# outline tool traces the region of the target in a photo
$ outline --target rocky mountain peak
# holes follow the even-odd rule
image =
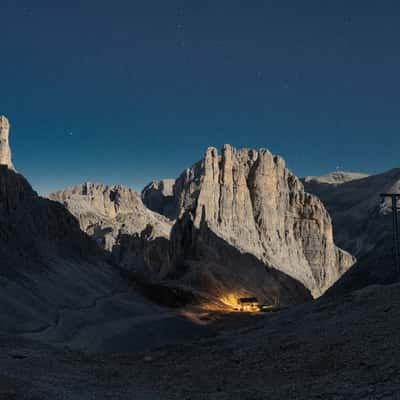
[[[310,184],[323,184],[338,185],[349,182],[365,178],[369,176],[368,174],[362,173],[351,172],[341,171],[334,171],[322,176],[308,176],[303,179],[304,182]]]
[[[175,215],[180,216],[189,211],[194,230],[202,231],[200,226],[206,224],[209,230],[227,244],[232,246],[243,254],[252,254],[266,266],[280,271],[300,282],[317,297],[331,285],[353,264],[354,260],[351,255],[337,248],[334,244],[331,219],[320,200],[316,197],[305,192],[302,182],[287,169],[283,158],[274,155],[267,149],[237,149],[227,144],[222,147],[221,156],[215,147],[208,147],[202,160],[184,171],[174,184],[174,203],[176,208]],[[214,255],[219,253],[216,247]],[[180,231],[186,231],[183,226]]]
[[[6,165],[9,169],[14,169],[11,156],[11,151],[9,143],[9,139],[10,125],[8,119],[4,116],[0,116],[0,165]]]
[[[133,189],[120,185],[110,185],[86,182],[80,185],[58,191],[49,195],[50,199],[60,202],[76,217],[82,230],[89,234],[102,248],[110,253],[118,264],[126,268],[147,272],[160,269],[167,259],[164,255],[166,246],[165,242],[169,238],[172,222],[163,216],[153,212],[145,207],[139,195]]]

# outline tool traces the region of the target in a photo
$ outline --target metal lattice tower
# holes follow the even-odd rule
[[[391,198],[392,216],[393,238],[394,255],[397,274],[397,278],[400,279],[400,262],[399,235],[399,231],[398,212],[400,208],[398,204],[400,198],[400,194],[396,194],[392,193],[388,194],[381,194],[382,199]]]

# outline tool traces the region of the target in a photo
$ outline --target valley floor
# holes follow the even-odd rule
[[[335,300],[324,299],[276,313],[246,317],[245,326],[241,323],[236,326],[231,317],[217,321],[220,327],[229,326],[217,335],[204,335],[181,344],[164,345],[155,349],[128,354],[93,354],[50,347],[25,339],[6,336],[0,337],[0,399],[56,400],[61,399],[131,399],[140,400],[173,399],[185,400],[216,399],[220,400],[245,399],[251,400],[270,399],[400,399],[400,285],[370,287]],[[135,341],[133,336],[127,340]]]

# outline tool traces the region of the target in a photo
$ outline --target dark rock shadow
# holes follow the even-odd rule
[[[310,292],[301,283],[282,272],[266,265],[250,253],[243,253],[219,236],[209,228],[203,218],[200,228],[194,227],[191,213],[187,212],[173,226],[170,239],[153,237],[151,225],[147,226],[142,232],[131,235],[124,234],[119,236],[112,250],[112,257],[115,263],[120,266],[126,278],[135,283],[136,288],[146,297],[159,304],[174,307],[200,303],[212,300],[219,300],[227,296],[236,297],[256,296],[261,302],[276,305],[297,304],[312,299]]]
[[[21,174],[9,169],[5,165],[0,165],[0,274],[9,274],[14,272],[18,269],[26,268],[30,269],[46,265],[48,261],[57,257],[68,259],[78,259],[90,262],[96,262],[107,259],[107,254],[99,248],[89,236],[81,230],[77,219],[62,205],[57,202],[41,197],[34,191],[28,182]]]
[[[300,303],[312,299],[310,292],[301,283],[282,272],[266,265],[253,255],[248,253],[243,253],[219,236],[209,228],[204,218],[204,214],[199,228],[195,227],[190,213],[186,213],[174,226],[171,235],[171,267],[164,279],[177,281],[194,288],[201,292],[207,293],[213,297],[220,298],[231,295],[235,296],[256,296],[260,301],[275,305]]]
[[[61,258],[96,263],[107,261],[123,270],[128,270],[137,277],[148,297],[159,303],[176,306],[198,301],[203,293],[216,299],[227,294],[254,295],[265,301],[282,304],[297,303],[311,299],[310,293],[300,283],[281,272],[267,266],[250,254],[244,254],[214,233],[203,220],[199,229],[194,227],[191,214],[187,212],[173,227],[170,240],[158,237],[154,238],[151,226],[147,226],[141,233],[132,235],[122,234],[110,254],[103,250],[97,243],[81,230],[77,219],[61,204],[38,196],[23,176],[5,167],[0,167],[0,273],[15,273],[21,268],[43,267],[53,259]]]
[[[169,240],[162,237],[153,237],[153,226],[149,225],[141,232],[133,234],[121,234],[117,237],[116,244],[112,247],[111,256],[116,264],[120,266],[123,270],[128,270],[137,276],[140,276],[148,281],[154,281],[158,277],[162,270],[169,262]]]
[[[323,297],[341,296],[353,291],[358,290],[371,285],[388,285],[399,281],[400,277],[396,268],[394,256],[394,252],[391,235],[387,234],[385,238],[379,241],[375,248],[359,259],[356,264],[341,277],[326,293]]]

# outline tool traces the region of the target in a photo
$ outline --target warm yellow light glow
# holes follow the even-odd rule
[[[259,305],[256,303],[250,303],[252,304],[247,304],[240,306],[239,307],[239,311],[248,312],[256,312],[260,311]]]
[[[232,294],[227,294],[223,296],[219,299],[222,303],[226,305],[230,308],[235,309],[237,308],[237,303],[239,296],[235,296],[237,295],[230,293]]]
[[[232,310],[244,312],[259,312],[260,310],[260,305],[257,303],[259,302],[241,303],[239,300],[244,297],[243,296],[238,294],[233,293],[229,293],[224,295],[219,298],[220,301]]]

